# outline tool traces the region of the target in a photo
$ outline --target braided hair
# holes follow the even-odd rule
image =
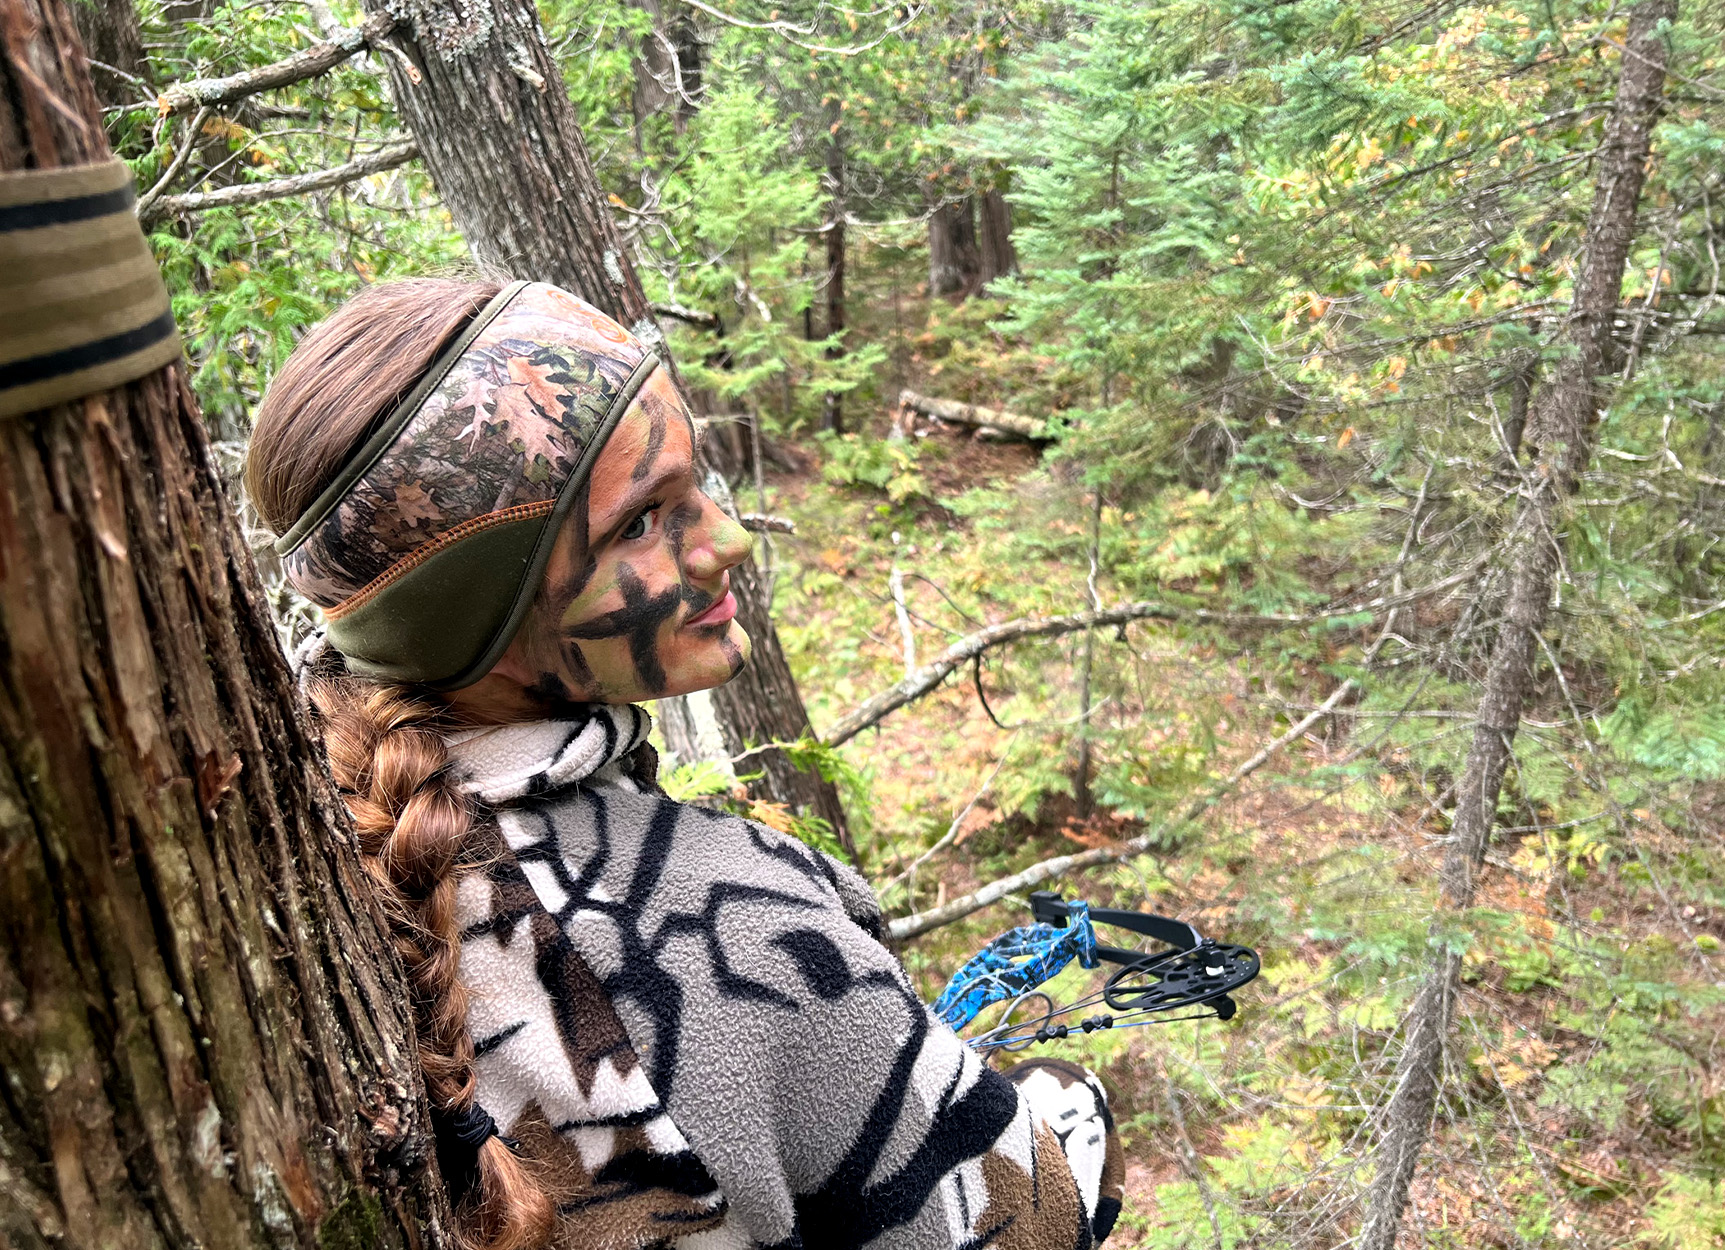
[[[467,1027],[467,993],[459,978],[460,938],[456,907],[460,878],[475,866],[473,812],[451,779],[442,732],[452,727],[444,705],[416,688],[363,681],[327,664],[317,666],[307,684],[334,778],[354,822],[365,867],[374,883],[410,984],[419,1056],[434,1114],[442,1171],[457,1203],[458,1233],[471,1250],[540,1250],[552,1243],[556,1206],[528,1162],[520,1158],[476,1107],[473,1041]],[[496,284],[417,279],[369,288],[308,334],[277,377],[259,410],[246,465],[246,490],[264,522],[283,533],[340,472],[343,465],[450,341],[500,289]]]

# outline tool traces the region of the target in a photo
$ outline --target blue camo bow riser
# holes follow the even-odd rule
[[[1015,928],[993,940],[955,974],[933,1006],[934,1013],[955,1031],[961,1030],[989,1005],[1017,998],[1054,977],[1076,958],[1085,969],[1097,967],[1096,941],[1086,902],[1070,902],[1065,928],[1042,923]]]

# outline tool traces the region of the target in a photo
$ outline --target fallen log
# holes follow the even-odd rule
[[[1030,441],[1046,441],[1050,438],[1044,421],[998,410],[926,396],[905,388],[901,392],[898,403],[917,412],[945,421],[973,426]]]

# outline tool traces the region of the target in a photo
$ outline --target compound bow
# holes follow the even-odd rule
[[[999,1023],[969,1042],[973,1048],[1015,1050],[1072,1034],[1201,1018],[1231,1019],[1237,1009],[1230,993],[1254,979],[1261,968],[1257,953],[1248,947],[1214,942],[1185,922],[1154,914],[1090,906],[1082,901],[1067,902],[1051,891],[1038,891],[1029,895],[1034,923],[1016,928],[994,939],[952,978],[932,1008],[956,1032],[991,1004],[1013,1000]],[[1087,969],[1105,962],[1117,966],[1101,989],[1060,1008],[1039,987],[1076,959]],[[1135,932],[1162,944],[1162,949],[1145,951],[1100,944],[1095,937],[1096,923]],[[1110,1009],[1070,1024],[1066,1020],[1101,1003]],[[1163,1013],[1199,1006],[1208,1010],[1172,1017]],[[1019,1012],[1039,1000],[1042,1007],[1019,1019]]]

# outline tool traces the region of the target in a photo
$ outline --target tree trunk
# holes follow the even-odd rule
[[[643,127],[651,116],[669,110],[678,134],[682,134],[695,111],[701,84],[701,50],[686,8],[680,4],[671,19],[665,17],[661,0],[631,0],[632,5],[650,16],[653,29],[644,36],[634,66],[634,83],[632,97],[637,153],[644,153]]]
[[[1631,11],[1614,111],[1597,160],[1596,188],[1571,313],[1558,338],[1565,351],[1550,381],[1532,400],[1526,433],[1531,467],[1514,527],[1507,603],[1488,668],[1472,742],[1457,793],[1452,832],[1440,874],[1440,906],[1432,927],[1433,947],[1439,951],[1404,1025],[1405,1043],[1384,1117],[1377,1165],[1359,1246],[1363,1250],[1393,1250],[1420,1153],[1429,1136],[1441,1079],[1445,1041],[1455,1005],[1461,965],[1456,932],[1462,913],[1471,906],[1521,715],[1533,687],[1539,635],[1548,612],[1563,534],[1564,507],[1591,455],[1598,411],[1607,398],[1598,379],[1612,370],[1612,330],[1628,253],[1633,240],[1653,130],[1661,104],[1668,49],[1658,27],[1676,16],[1676,0],[1645,0]]]
[[[98,97],[105,107],[148,100],[147,87],[149,68],[136,10],[131,0],[73,0],[71,7],[91,65],[91,74]],[[145,80],[145,87],[133,82],[132,78]]]
[[[560,283],[652,343],[664,342],[594,172],[575,113],[533,7],[522,0],[426,0],[414,7],[415,25],[401,29],[396,38],[413,62],[411,75],[398,57],[386,57],[398,109],[418,142],[435,184],[479,264],[501,275],[516,275]],[[727,746],[733,755],[767,742],[796,740],[808,731],[807,715],[777,640],[759,577],[749,564],[732,572],[741,623],[756,644],[748,672],[710,695]],[[831,782],[795,769],[778,750],[752,758],[767,771],[757,793],[831,821],[847,849],[852,846],[841,803]],[[670,736],[668,743],[680,759],[699,758],[699,743]],[[385,13],[388,0],[365,0],[368,13]],[[668,734],[690,718],[663,717]]]
[[[447,1210],[431,1159],[405,985],[329,782],[295,716],[299,705],[252,563],[218,477],[181,360],[125,386],[0,422],[0,1073],[0,1244],[25,1250],[446,1245]],[[107,161],[98,105],[66,0],[8,0],[0,68],[0,170],[49,169]]]
[[[825,234],[826,270],[826,334],[830,339],[843,334],[846,327],[845,279],[846,275],[846,169],[837,101],[832,105],[826,178],[829,194],[830,212]],[[827,392],[824,398],[821,428],[838,432],[843,430],[842,397],[838,392]],[[835,341],[825,352],[829,360],[843,358],[843,345]]]
[[[929,291],[931,296],[967,294],[975,283],[982,263],[976,237],[974,197],[967,196],[956,202],[943,202],[931,212],[928,223],[929,271]]]
[[[980,258],[977,285],[979,290],[984,290],[998,278],[1017,272],[1018,267],[1015,249],[1012,243],[1010,207],[1002,191],[991,187],[981,195],[978,202]]]

